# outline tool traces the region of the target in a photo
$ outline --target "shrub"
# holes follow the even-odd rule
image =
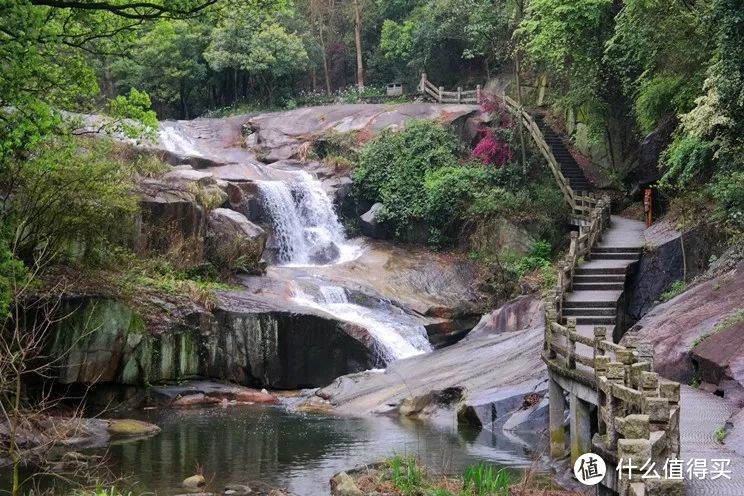
[[[717,209],[720,216],[733,225],[744,230],[744,171],[734,171],[729,173],[719,173],[710,187],[711,193],[716,202]]]
[[[472,156],[478,159],[484,164],[489,165],[502,166],[512,159],[513,153],[507,144],[500,141],[494,134],[493,130],[487,128],[482,131],[483,136],[472,152]]]
[[[713,148],[712,144],[700,138],[688,136],[677,136],[663,156],[663,167],[665,172],[659,185],[668,189],[676,186],[685,187],[697,182],[705,181],[713,171]]]
[[[372,202],[381,201],[385,207],[381,214],[381,220],[388,223],[399,237],[403,237],[406,230],[415,223],[422,221],[426,218],[428,195],[423,186],[427,172],[439,169],[457,167],[457,155],[460,150],[456,138],[440,124],[427,121],[411,121],[402,131],[386,130],[364,147],[360,154],[359,164],[353,175],[358,196]]]
[[[7,173],[0,178],[0,192],[10,197],[8,222],[17,256],[27,262],[32,260],[34,250],[44,250],[46,257],[60,255],[70,250],[74,245],[87,247],[104,239],[122,238],[131,231],[137,206],[136,198],[132,195],[134,171],[130,165],[118,161],[112,154],[112,143],[102,139],[76,139],[53,138],[42,142],[33,156],[13,163]]]

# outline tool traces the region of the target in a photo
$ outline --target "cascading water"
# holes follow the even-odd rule
[[[180,129],[174,126],[161,123],[158,135],[160,143],[165,149],[184,156],[202,156],[202,154],[196,147],[191,139],[182,133]]]
[[[358,249],[347,241],[330,199],[323,189],[320,183],[304,171],[294,171],[290,181],[259,181],[258,184],[265,208],[271,218],[277,254],[277,263],[285,265],[323,265],[350,260],[356,256]]]
[[[374,339],[378,350],[386,362],[421,354],[432,350],[424,327],[411,323],[404,323],[389,311],[375,309],[351,303],[344,288],[335,286],[320,286],[319,290],[321,303],[301,289],[295,289],[293,298],[296,303],[318,309],[330,314],[339,319],[357,324],[366,329]]]

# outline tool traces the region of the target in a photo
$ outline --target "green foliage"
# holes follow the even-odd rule
[[[716,441],[720,444],[724,444],[726,438],[728,433],[725,427],[726,426],[719,426],[714,432],[714,436]]]
[[[669,289],[663,293],[662,292],[661,298],[664,302],[668,301],[672,299],[680,294],[686,290],[687,286],[685,282],[681,280],[676,280],[678,281],[673,282]]]
[[[478,465],[467,467],[464,473],[463,480],[463,489],[467,494],[475,496],[508,496],[510,483],[509,476],[503,469],[497,470],[493,467],[484,463]]]
[[[9,194],[6,206],[9,210],[8,220],[11,243],[17,256],[26,261],[32,261],[35,251],[43,251],[45,258],[59,256],[69,252],[76,246],[90,246],[102,240],[126,236],[137,208],[136,198],[132,194],[134,168],[126,161],[119,162],[112,153],[112,143],[102,139],[87,140],[56,138],[41,142],[34,155],[26,160],[17,160],[10,164],[9,173],[0,178],[0,190]]]
[[[677,136],[665,153],[663,163],[665,172],[660,185],[666,188],[691,186],[695,181],[700,182],[702,178],[707,178],[712,174],[713,154],[713,147],[711,143],[699,138],[681,135]]]
[[[392,479],[393,483],[401,492],[405,496],[418,494],[424,481],[425,475],[423,471],[417,463],[415,459],[411,457],[402,457],[397,455],[388,460],[392,473]]]
[[[114,120],[106,125],[112,132],[119,132],[130,138],[136,138],[142,136],[154,139],[158,126],[158,122],[155,112],[151,110],[151,102],[148,94],[135,88],[131,88],[128,95],[120,95],[109,102],[108,113]]]
[[[427,191],[424,187],[427,172],[440,169],[457,167],[457,156],[460,148],[452,134],[440,124],[426,121],[415,121],[409,123],[402,131],[386,130],[361,150],[359,164],[353,174],[358,196],[370,201],[381,201],[384,207],[380,216],[380,220],[389,224],[400,238],[405,238],[407,230],[417,223],[426,220],[430,206]]]
[[[665,75],[658,75],[642,83],[635,101],[635,111],[638,122],[642,130],[647,133],[653,130],[661,118],[669,114],[677,114],[686,112],[691,109],[694,95],[689,92],[690,88],[686,86],[686,78],[682,75],[671,76]]]
[[[5,240],[5,236],[0,236],[0,321],[4,320],[9,314],[14,298],[14,294],[17,287],[23,285],[26,281],[28,277],[28,272],[24,264],[15,257],[8,246]],[[1,233],[5,226],[0,226]]]
[[[744,231],[744,171],[740,170],[739,171],[725,172],[719,173],[714,179],[711,185],[711,192],[713,197],[716,201],[719,215],[726,221]]]
[[[412,20],[408,20],[400,24],[387,18],[382,25],[380,36],[380,48],[385,57],[392,60],[407,60],[411,57],[413,46],[413,34],[415,25]]]

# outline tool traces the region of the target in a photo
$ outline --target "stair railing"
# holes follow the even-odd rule
[[[517,119],[522,126],[529,132],[533,141],[545,159],[547,164],[574,216],[586,221],[590,213],[597,205],[597,198],[593,195],[574,191],[571,187],[569,182],[562,173],[561,168],[537,123],[525,109],[509,96],[505,95],[503,99],[506,107]],[[419,92],[428,96],[440,103],[481,103],[482,99],[481,85],[476,86],[476,90],[464,91],[459,86],[456,92],[447,91],[441,86],[437,87],[428,80],[426,73],[422,73],[418,88]]]

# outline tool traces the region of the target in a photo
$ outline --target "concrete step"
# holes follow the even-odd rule
[[[591,308],[598,308],[609,309],[614,311],[616,307],[616,301],[618,300],[610,301],[608,298],[607,301],[599,300],[568,300],[564,301],[563,306],[564,309]]]
[[[574,282],[572,286],[573,290],[585,290],[589,291],[608,290],[624,290],[624,283],[620,282],[610,282],[588,283],[580,283]]]
[[[614,326],[616,323],[616,317],[598,316],[576,316],[577,325],[599,325]]]
[[[616,308],[565,308],[564,306],[563,313],[564,317],[584,316],[611,317],[615,318],[616,312]]]
[[[620,274],[612,274],[606,275],[575,275],[573,279],[574,284],[581,283],[623,283],[625,279],[625,276]]]
[[[619,252],[624,253],[628,253],[632,252],[640,254],[642,251],[642,247],[625,247],[614,246],[610,247],[597,247],[593,248],[592,253],[615,253]]]
[[[601,253],[592,252],[591,257],[592,259],[601,260],[638,260],[639,256],[639,252],[621,253],[622,252],[609,253],[599,252]]]
[[[584,267],[576,268],[574,274],[579,276],[586,275],[613,275],[620,274],[624,275],[626,272],[626,267],[596,267],[588,268]]]

